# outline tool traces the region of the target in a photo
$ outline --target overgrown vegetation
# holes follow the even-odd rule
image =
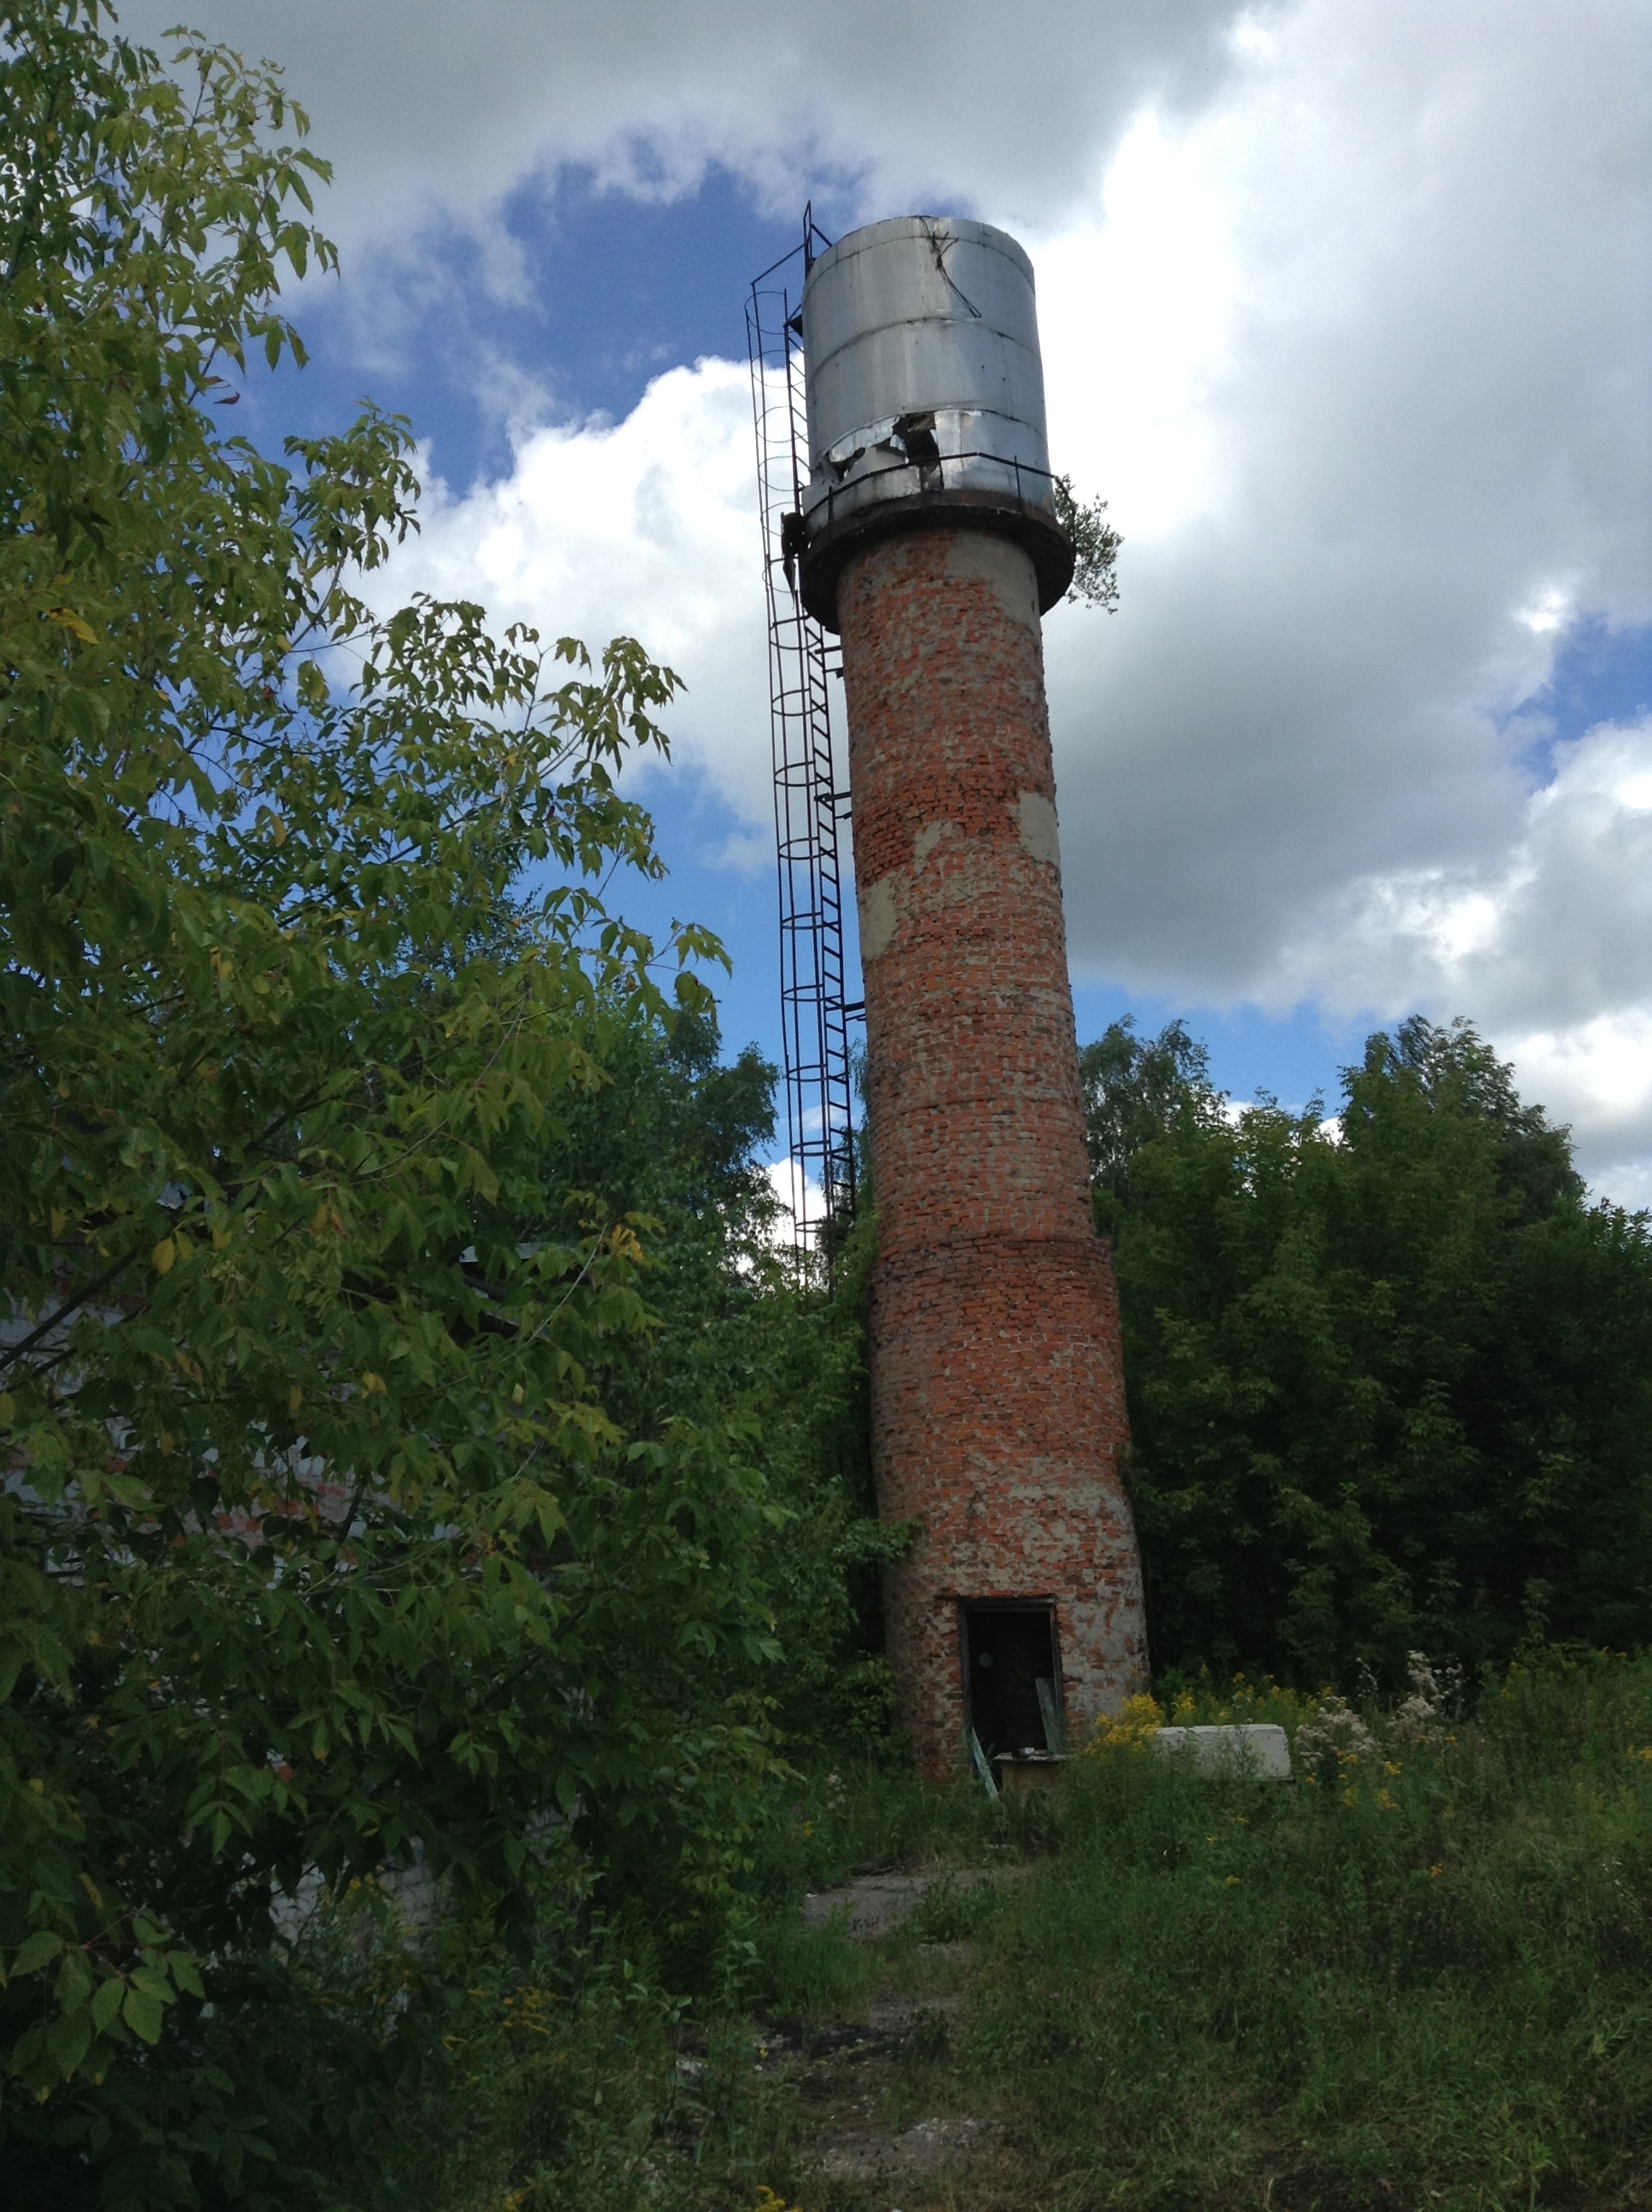
[[[875,2097],[889,2122],[952,2103],[992,2112],[1011,2164],[938,2203],[1643,2203],[1652,1725],[1646,1662],[1541,1652],[1544,1641],[1644,1645],[1652,1577],[1652,1255],[1645,1220],[1585,1203],[1567,1146],[1465,1025],[1373,1038],[1334,1126],[1266,1103],[1233,1114],[1183,1028],[1145,1044],[1121,1024],[1084,1055],[1099,1221],[1116,1239],[1160,1702],[1116,1718],[1058,1797],[1016,1806],[917,1786],[890,1736],[876,1585],[902,1534],[876,1522],[866,1457],[861,1315],[876,1220],[847,1224],[829,1295],[780,1258],[764,1175],[774,1072],[750,1050],[725,1064],[697,929],[652,945],[598,896],[616,872],[659,872],[650,820],[616,787],[629,750],[660,748],[676,680],[636,646],[495,636],[470,604],[371,611],[363,580],[416,520],[408,426],[377,416],[267,458],[225,427],[250,356],[302,357],[276,280],[332,257],[307,215],[319,163],[276,77],[185,36],[165,63],[122,43],[94,0],[31,0],[0,12],[0,2160],[11,2203],[319,2212],[692,2212],[858,2201],[817,2177],[786,2069],[763,2051],[777,2020],[855,2015],[936,1943],[974,1944],[964,2008],[908,2042]],[[881,1946],[799,1924],[799,1897],[862,1868],[928,1863],[1032,1868],[1013,1892],[940,1891]],[[1280,1717],[1316,1769],[1297,1794],[1201,1782],[1143,1749],[1160,1714]],[[1449,1726],[1397,1700],[1415,1646],[1479,1686]],[[1110,605],[1116,541],[1097,506],[1070,513],[1090,595]],[[1285,1689],[1210,1689],[1236,1665],[1364,1692],[1364,1713]]]
[[[993,1808],[975,1788],[931,1793],[876,1763],[813,1775],[768,1832],[756,1878],[768,1902],[738,1971],[685,2009],[600,1945],[527,1977],[496,1956],[448,2016],[471,2078],[463,2104],[411,2090],[395,2099],[404,2203],[448,2211],[744,2211],[773,2197],[812,2212],[991,2212],[1329,2207],[1499,2212],[1543,2205],[1627,2212],[1652,2200],[1652,2073],[1646,2034],[1652,1953],[1652,1665],[1609,1654],[1534,1650],[1475,1693],[1424,1666],[1401,1698],[1345,1701],[1196,1675],[1162,1698],[1163,1717],[1281,1722],[1295,1741],[1298,1785],[1208,1778],[1151,1749],[1148,1726],[1107,1729],[1057,1796]],[[799,1894],[896,1856],[906,1864],[1009,1869],[1018,1877],[969,1892],[942,1881],[908,1920],[875,1943],[798,1924]],[[915,2123],[963,2114],[981,2128],[974,2154],[951,2170],[884,2185],[822,2172],[835,2110],[895,2145]],[[905,1992],[917,2002],[898,2040],[867,2034],[865,2022]],[[835,2100],[802,2056],[811,2032],[841,2057]],[[940,2010],[924,2007],[943,1971],[953,1995]]]
[[[1371,1038],[1331,1123],[1316,1101],[1297,1114],[1267,1101],[1236,1110],[1212,1088],[1202,1052],[1178,1024],[1149,1042],[1119,1024],[1084,1054],[1098,1221],[1115,1239],[1133,1439],[1132,1488],[1145,1554],[1155,1667],[1267,1668],[1288,1680],[1349,1680],[1362,1662],[1395,1683],[1412,1647],[1499,1664],[1534,1632],[1621,1648],[1645,1642],[1652,1616],[1652,1230],[1644,1216],[1586,1200],[1565,1131],[1550,1127],[1466,1022],[1442,1030],[1418,1018]]]
[[[185,37],[168,66],[110,35],[95,5],[40,0],[6,10],[0,46],[0,885],[8,1143],[0,1176],[8,1478],[0,1494],[0,2031],[8,2055],[1,2153],[15,2202],[376,2202],[359,2141],[397,2068],[442,2062],[396,2003],[364,2057],[284,1957],[295,1902],[417,1863],[470,1926],[577,1941],[592,1881],[614,1872],[665,1945],[716,1953],[778,1754],[762,1676],[774,1650],[773,1574],[808,1407],[770,1440],[759,1422],[780,1386],[775,1299],[743,1275],[762,1218],[744,1154],[762,1117],[760,1067],[717,1071],[700,931],[657,947],[606,910],[595,887],[616,868],[658,873],[649,820],[613,783],[628,749],[659,747],[675,680],[635,646],[492,636],[478,607],[419,601],[381,619],[360,591],[415,519],[407,427],[376,416],[268,459],[228,430],[250,355],[301,351],[275,303],[278,276],[331,258],[307,215],[319,165],[275,77]],[[819,1583],[849,1518],[829,1504],[810,1572]]]
[[[1070,477],[1063,475],[1053,479],[1057,518],[1073,545],[1075,558],[1073,579],[1066,597],[1072,603],[1099,606],[1109,613],[1116,611],[1119,602],[1117,558],[1124,539],[1105,520],[1108,503],[1105,499],[1079,500]]]
[[[1044,2202],[1072,2208],[1107,2205],[1631,2204],[1652,2192],[1652,2074],[1645,2045],[1646,1978],[1652,1953],[1652,1671],[1600,1656],[1520,1665],[1467,1715],[1407,1729],[1371,1710],[1376,1740],[1362,1755],[1305,1766],[1302,1787],[1210,1782],[1149,1753],[1122,1750],[1077,1776],[1057,1857],[1041,1881],[1006,1894],[987,1929],[980,2001],[960,2045],[963,2081],[993,2087],[1048,2182]]]

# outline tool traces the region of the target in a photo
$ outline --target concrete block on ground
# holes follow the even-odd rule
[[[1163,1728],[1157,1732],[1156,1745],[1160,1753],[1191,1757],[1200,1772],[1290,1782],[1294,1779],[1286,1732],[1281,1725],[1254,1723]]]
[[[1056,1788],[1065,1779],[1068,1761],[1066,1755],[1046,1753],[1028,1755],[1000,1754],[992,1762],[1000,1792],[1021,1796],[1033,1790]]]

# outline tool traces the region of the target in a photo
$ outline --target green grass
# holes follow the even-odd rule
[[[1050,2212],[1112,2207],[1441,2205],[1449,2209],[1652,2204],[1652,1664],[1552,1656],[1419,1744],[1394,1740],[1300,1788],[1210,1779],[1128,1744],[1075,1764],[1063,1804],[1044,1810],[1053,1832],[1019,1838],[1023,1847],[1054,1844],[1030,1880],[945,1907],[980,1946],[973,2003],[957,2046],[954,2101],[1006,2114]],[[1263,1688],[1197,1699],[1187,1717],[1301,1718],[1308,1703]]]
[[[1145,1759],[1077,1778],[1064,1852],[1045,1876],[999,1906],[963,2063],[982,2088],[1007,2098],[1043,2151],[1054,2205],[1426,2203],[1463,2207],[1631,2201],[1652,2186],[1652,1779],[1625,1759],[1568,1759],[1518,1741],[1507,1711],[1448,1747],[1410,1754],[1381,1799],[1374,1779],[1316,1796],[1201,1784]]]
[[[888,1754],[840,1760],[832,1770],[804,1775],[764,1838],[755,1879],[759,1895],[793,1906],[804,1892],[830,1889],[858,1872],[888,1867],[914,1868],[933,1863],[987,1864],[1017,1851],[1021,1837],[976,1786],[937,1790],[918,1783],[903,1759]]]
[[[994,1809],[975,1788],[934,1793],[869,1765],[802,1783],[765,1837],[750,1914],[708,1985],[680,2015],[616,1958],[562,1974],[553,2038],[525,2031],[501,1960],[470,2058],[470,2117],[429,2112],[409,2210],[749,2212],[764,2183],[812,2212],[1103,2212],[1434,2207],[1461,2212],[1549,2207],[1616,2212],[1652,2204],[1652,1661],[1548,1655],[1416,1743],[1368,1708],[1379,1741],[1298,1787],[1203,1778],[1114,1732],[1112,1747],[1075,1761],[1060,1798]],[[947,2109],[994,2114],[1007,2130],[1015,2181],[903,2182],[893,2197],[809,2181],[804,2107],[751,2061],[762,2021],[862,2015],[878,1984],[921,1988],[925,1944],[973,1938],[975,1963],[964,2009],[878,2079],[890,2124]],[[991,1894],[940,1891],[880,1947],[799,1926],[798,1900],[866,1865],[987,1863],[1032,1862]],[[1277,1691],[1193,1685],[1177,1717],[1278,1717],[1294,1729],[1313,1704]]]

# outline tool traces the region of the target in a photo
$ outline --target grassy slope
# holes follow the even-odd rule
[[[1423,1742],[1388,1740],[1299,1789],[1205,1780],[1123,1742],[1077,1765],[1039,1875],[954,1917],[975,1923],[979,1966],[946,2081],[930,2069],[924,2094],[1007,2116],[1036,2203],[1064,2208],[1202,2206],[1637,2204],[1652,2198],[1652,1664],[1597,1659],[1519,1670],[1468,1719],[1426,1728]],[[1297,1720],[1300,1702],[1242,1692],[1232,1717]],[[793,1982],[809,1952],[787,1941]],[[1193,1719],[1223,1711],[1201,1698]]]
[[[766,2183],[811,2212],[1001,2212],[1238,2207],[1592,2208],[1652,2206],[1652,1661],[1547,1659],[1416,1744],[1388,1730],[1371,1753],[1300,1788],[1205,1780],[1121,1739],[1074,1766],[1062,1802],[1005,1818],[969,1790],[933,1796],[877,1771],[810,1780],[772,1843],[767,1915],[723,1985],[690,2009],[711,2025],[684,2038],[611,1976],[584,2032],[479,2040],[476,2118],[491,2116],[435,2199],[446,2212],[627,2212],[645,2206],[749,2212]],[[973,2173],[878,2188],[811,2178],[807,2083],[755,2064],[751,2020],[862,2016],[875,1988],[920,1987],[934,1960],[924,1943],[974,1937],[966,2000],[944,2032],[865,2069],[889,2130],[948,2110],[994,2116],[999,2151]],[[797,1927],[796,1897],[870,1861],[1031,1856],[1036,1871],[987,1896],[934,1896],[911,1927],[873,1948]],[[1236,1717],[1300,1717],[1297,1701],[1241,1693]]]

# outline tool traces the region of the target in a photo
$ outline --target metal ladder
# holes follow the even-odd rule
[[[803,608],[798,592],[796,563],[808,453],[799,313],[802,287],[817,246],[829,244],[805,208],[801,244],[753,281],[747,314],[767,611],[779,888],[780,987],[787,1144],[794,1177],[793,1240],[799,1256],[812,1257],[827,1271],[853,1209],[855,1162],[849,1023],[863,1008],[846,999],[840,832],[850,818],[847,774],[840,778],[829,702],[829,682],[841,672],[823,629]]]

